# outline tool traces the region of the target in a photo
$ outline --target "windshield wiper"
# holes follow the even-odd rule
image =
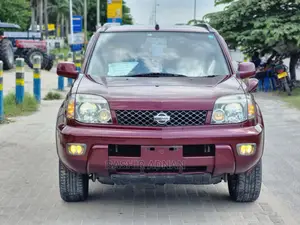
[[[123,76],[126,77],[188,77],[185,75],[180,74],[166,73],[143,73],[139,74],[136,74]]]

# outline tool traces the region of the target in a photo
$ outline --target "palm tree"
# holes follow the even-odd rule
[[[61,37],[65,37],[69,32],[69,0],[49,0],[49,3],[47,8],[49,13],[48,15],[52,14],[56,16],[56,36],[58,36],[58,27],[61,27]],[[83,14],[83,2],[80,0],[73,0],[73,12],[76,14]]]
[[[45,29],[45,35],[47,39],[48,37],[48,16],[49,18],[48,11],[48,0],[44,0],[44,15]]]

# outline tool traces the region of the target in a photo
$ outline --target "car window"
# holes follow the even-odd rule
[[[229,75],[228,67],[221,48],[218,42],[213,34],[190,32],[192,33],[176,32],[112,32],[110,33],[102,33],[98,40],[92,55],[88,69],[89,76],[122,76],[149,73],[166,73],[179,74],[191,77],[197,77],[215,75]]]

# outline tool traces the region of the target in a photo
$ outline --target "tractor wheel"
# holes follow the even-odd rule
[[[44,60],[45,58],[46,53],[39,49],[30,49],[25,56],[25,61],[27,65],[31,68],[33,68],[33,64],[34,64],[33,62],[34,56],[40,56],[41,58],[41,66],[42,70],[47,64],[47,60]]]
[[[12,44],[9,39],[4,39],[0,41],[0,60],[4,61],[3,62],[3,69],[5,70],[9,70],[13,68],[14,66],[14,52]]]
[[[46,53],[46,58],[48,58],[44,60],[47,61],[47,65],[45,67],[46,70],[49,71],[51,70],[54,64],[54,57],[51,55],[47,55]]]

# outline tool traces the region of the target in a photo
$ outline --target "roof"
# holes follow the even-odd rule
[[[6,23],[0,22],[0,28],[11,28],[20,29],[20,26],[16,24]]]
[[[123,25],[119,26],[111,26],[106,29],[105,27],[101,27],[98,31],[99,32],[118,32],[137,31],[155,31],[155,27],[153,24],[152,26],[148,25]],[[186,32],[194,32],[209,33],[208,29],[205,28],[200,26],[184,25],[175,25],[171,26],[160,26],[160,27],[159,31],[163,31]]]

